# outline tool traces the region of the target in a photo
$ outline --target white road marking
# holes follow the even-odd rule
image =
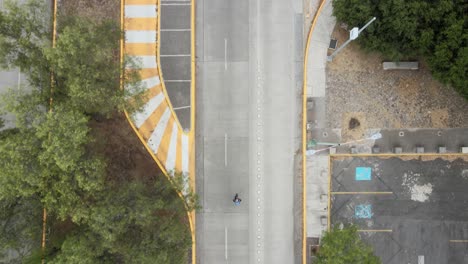
[[[169,172],[174,171],[175,168],[177,143],[178,131],[177,123],[175,122],[174,121],[172,129],[172,133],[168,150],[167,158],[166,163],[166,170]]]
[[[225,147],[224,150],[225,148],[224,154],[225,160],[224,164],[225,162],[225,168],[227,165],[227,133],[225,133],[225,141],[224,139],[225,143]]]
[[[136,127],[140,129],[141,126],[157,108],[161,103],[164,99],[164,95],[161,91],[157,96],[154,97],[145,104],[141,112],[139,112],[133,115],[133,119]]]
[[[419,255],[418,258],[418,264],[424,264],[424,255]]]
[[[148,78],[141,81],[140,84],[146,89],[148,89],[160,84],[161,83],[158,75],[154,77]],[[131,89],[130,85],[128,85],[124,88],[127,89]]]
[[[188,173],[189,169],[188,168],[189,159],[188,140],[188,136],[184,134],[182,134],[182,172],[185,173],[183,174]]]
[[[165,130],[171,113],[168,107],[166,109],[158,123],[154,131],[150,137],[148,141],[148,144],[155,154],[159,153],[158,152],[158,149],[160,145]]]
[[[128,43],[156,43],[157,32],[156,31],[148,30],[129,30],[125,31],[125,42]]]
[[[225,48],[224,60],[225,64],[225,72],[227,69],[227,38],[224,38]]]
[[[128,18],[153,18],[157,16],[157,6],[155,5],[125,5],[125,17]]]
[[[228,232],[227,227],[225,227],[225,260],[229,259],[228,258],[228,238],[227,240]]]
[[[192,107],[189,105],[188,106],[176,107],[172,108],[175,110],[184,109]]]
[[[164,82],[189,82],[192,80],[164,80]]]
[[[157,68],[156,56],[128,56],[132,58],[133,58],[137,65],[135,66],[140,67],[143,69],[148,68]],[[131,66],[133,65],[128,65],[127,68],[135,68]]]

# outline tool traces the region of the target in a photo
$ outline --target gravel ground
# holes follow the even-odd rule
[[[459,96],[454,90],[445,86],[433,79],[427,67],[420,63],[420,69],[416,71],[383,71],[381,62],[385,60],[378,54],[368,54],[358,48],[357,43],[351,43],[335,57],[334,61],[328,64],[326,69],[327,79],[327,127],[332,128],[342,128],[344,133],[348,128],[349,120],[354,117],[358,119],[362,129],[377,128],[433,128],[468,127],[468,101]],[[337,25],[332,36],[338,39],[338,47],[347,40],[348,32]]]

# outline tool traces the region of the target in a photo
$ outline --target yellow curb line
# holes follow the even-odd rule
[[[305,264],[307,263],[307,252],[306,248],[307,242],[307,220],[306,216],[307,212],[306,201],[307,197],[306,192],[306,166],[307,168],[306,159],[306,147],[307,133],[306,129],[307,121],[307,111],[306,107],[307,101],[307,62],[309,54],[308,49],[310,45],[312,33],[313,32],[319,15],[324,5],[325,1],[326,0],[322,0],[313,20],[308,34],[306,46],[305,48],[303,82],[303,114],[302,131],[303,129],[302,138],[302,170],[303,198],[302,196],[303,204],[303,209],[302,238],[302,263]]]
[[[357,194],[363,194],[376,195],[380,195],[393,194],[393,192],[331,192],[331,195],[340,195]]]
[[[195,96],[196,78],[195,69],[196,71],[195,58],[195,37],[196,37],[195,33],[196,28],[195,23],[195,0],[191,0],[191,85],[190,89],[191,93],[191,114],[191,125],[189,133],[189,145],[190,149],[189,158],[189,172],[190,182],[192,186],[194,192],[196,193],[195,168],[195,129],[196,121],[195,117],[196,109]],[[192,242],[192,264],[196,264],[196,216],[195,211],[192,211],[190,216],[192,220],[191,230]]]
[[[145,148],[161,170],[168,180],[173,183],[171,178],[165,168],[161,163],[154,153],[147,144],[131,120],[127,111],[124,110],[125,117],[137,136],[140,140]],[[176,121],[179,128],[183,134],[188,134],[183,131],[181,127],[180,123],[173,109],[170,101],[163,81],[162,76],[160,77],[167,103]],[[194,212],[187,212],[191,234],[193,242],[194,240]],[[160,41],[159,42],[160,36],[160,14],[158,14],[158,23],[157,27],[158,33],[157,58],[158,65],[160,65],[159,57]],[[125,0],[121,0],[121,30],[125,35],[124,20],[124,10]],[[124,35],[120,38],[120,59],[121,65],[123,65],[124,49]],[[124,89],[123,84],[123,69],[121,69],[121,74],[120,83],[121,89]],[[186,206],[184,198],[182,192],[175,190],[184,203],[184,206]],[[158,6],[158,10],[160,10],[160,1],[157,1]],[[160,70],[159,72],[160,75],[162,74]]]

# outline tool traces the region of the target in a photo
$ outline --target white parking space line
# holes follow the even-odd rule
[[[188,106],[176,107],[175,107],[172,109],[177,110],[189,108],[191,107],[189,104]]]
[[[155,5],[125,5],[125,17],[130,18],[153,18],[157,16],[157,6]]]
[[[126,31],[125,32],[125,42],[128,43],[155,43],[156,41],[157,32],[155,31],[135,30],[128,30]]]

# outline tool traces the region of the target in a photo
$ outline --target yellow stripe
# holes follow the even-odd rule
[[[155,30],[157,25],[157,18],[125,18],[125,30]]]
[[[140,76],[141,80],[142,80],[153,77],[158,76],[158,69],[156,68],[143,68],[145,69],[140,69],[136,70],[128,69],[126,70],[126,74],[131,74],[129,73],[135,72],[137,71]]]
[[[195,5],[196,0],[191,0],[191,81],[191,125],[189,135],[189,178],[192,190],[195,192],[196,190],[195,175],[195,120],[196,122],[195,113],[196,113],[195,94],[196,75],[195,73],[196,69],[195,64],[195,35],[196,37],[195,30],[196,30],[195,23]],[[196,227],[195,223],[196,219],[194,211],[190,213],[189,218],[192,240],[192,264],[196,264]]]
[[[168,153],[169,146],[172,134],[174,120],[175,119],[170,117],[167,125],[164,132],[161,142],[157,151],[157,155],[160,160],[162,164],[166,164]]]
[[[160,84],[149,89],[145,92],[145,103],[160,93],[161,93],[162,87]]]
[[[454,243],[468,243],[468,240],[449,240],[449,242]]]
[[[158,76],[158,72],[159,72],[157,68],[143,68],[145,69],[140,69],[139,72],[140,76],[142,80],[147,79],[151,77],[155,77]]]
[[[157,4],[157,0],[125,0],[125,5],[151,5],[151,4],[155,5]]]
[[[382,194],[393,194],[393,192],[331,192],[332,195],[339,195],[356,194],[373,194],[377,195]]]
[[[150,55],[155,56],[156,54],[156,43],[126,43],[125,46],[125,53],[129,55],[140,56]]]
[[[178,133],[177,137],[176,146],[176,154],[175,171],[178,173],[182,171],[182,133]]]
[[[150,137],[155,128],[162,116],[167,107],[166,103],[163,101],[158,107],[151,115],[143,124],[139,129],[139,132],[142,136],[145,141],[149,140]]]

